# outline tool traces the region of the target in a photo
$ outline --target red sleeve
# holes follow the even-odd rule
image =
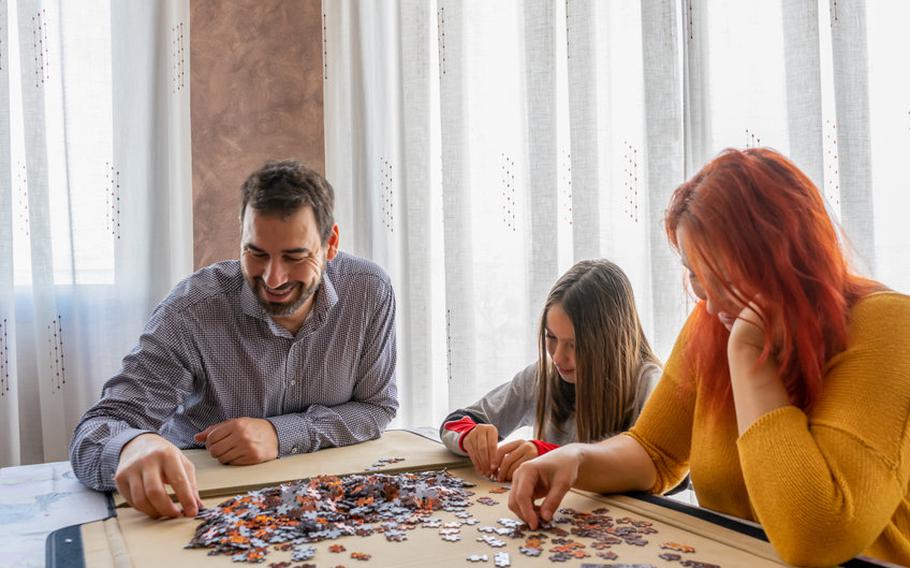
[[[477,423],[472,420],[469,416],[464,416],[458,420],[446,422],[444,425],[444,430],[452,431],[460,434],[458,442],[459,449],[464,450],[462,442],[465,436],[477,426]]]
[[[561,446],[555,444],[535,439],[529,441],[534,444],[537,448],[538,456],[542,455]]]

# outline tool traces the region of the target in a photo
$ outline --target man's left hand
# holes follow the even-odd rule
[[[239,465],[251,465],[271,460],[278,457],[278,438],[274,426],[268,420],[256,418],[243,417],[225,421],[211,426],[196,434],[194,438],[197,443],[204,443],[210,454],[222,464]]]

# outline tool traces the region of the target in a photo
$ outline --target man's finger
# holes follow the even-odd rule
[[[235,446],[222,453],[218,458],[219,462],[226,465],[231,464],[242,458],[246,455],[245,449],[239,446]],[[235,465],[244,465],[239,463],[238,463]]]
[[[204,505],[200,496],[195,471],[195,467],[191,461],[182,456],[183,465],[189,479],[197,506],[197,513],[203,509]]]
[[[136,482],[130,484],[130,497],[128,501],[134,508],[144,513],[155,520],[161,516],[156,509],[151,505],[146,496],[143,489],[143,483],[139,480],[134,481]]]
[[[162,516],[175,517],[180,516],[180,511],[169,496],[160,473],[158,469],[149,469],[142,472],[143,491],[151,506]]]
[[[115,478],[115,482],[117,490],[122,497],[128,502],[130,502],[132,498],[130,491],[130,485],[126,478],[117,476]]]
[[[252,454],[248,453],[245,453],[240,456],[230,461],[229,465],[238,466],[253,465],[261,462]]]
[[[233,449],[237,445],[235,440],[231,437],[227,437],[213,444],[206,446],[211,456],[219,459],[226,453]]]
[[[210,433],[215,427],[220,424],[216,424],[210,426],[199,432],[194,435],[194,440],[198,443],[204,443]]]
[[[184,465],[179,458],[175,457],[164,464],[165,481],[173,488],[179,502],[181,503],[183,515],[189,517],[195,517],[198,512],[197,501],[198,495],[194,486],[191,485],[190,479],[184,468]]]
[[[226,423],[221,423],[212,427],[205,440],[206,446],[208,448],[231,435],[233,431]]]

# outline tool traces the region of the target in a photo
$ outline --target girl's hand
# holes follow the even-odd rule
[[[523,439],[518,439],[502,444],[498,449],[492,461],[491,468],[494,472],[498,472],[496,480],[502,482],[511,480],[514,472],[521,464],[538,456],[537,446],[531,442]]]
[[[492,476],[494,472],[492,465],[494,459],[496,455],[499,438],[497,430],[495,426],[488,424],[478,424],[469,432],[464,437],[462,441],[462,446],[467,453],[473,464],[478,474],[488,478]]]

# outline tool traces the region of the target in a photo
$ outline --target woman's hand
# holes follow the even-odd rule
[[[512,441],[502,444],[497,450],[492,462],[491,467],[492,471],[497,472],[497,481],[501,482],[511,480],[515,471],[521,464],[538,456],[537,446],[533,443],[527,440],[521,439],[517,439]]]
[[[536,530],[541,521],[550,521],[566,493],[576,482],[581,462],[581,454],[574,445],[568,445],[548,453],[536,459],[524,462],[515,471],[512,477],[512,486],[509,497],[509,509],[529,525],[532,530]],[[544,497],[543,503],[538,507],[534,501]]]
[[[751,302],[741,310],[731,328],[728,343],[728,355],[733,355],[745,350],[750,352],[757,349],[759,354],[763,351],[765,342],[764,324],[757,306],[754,302]]]
[[[496,456],[497,448],[499,440],[498,432],[495,426],[488,424],[478,424],[462,438],[462,446],[467,453],[473,464],[478,474],[489,478],[495,473],[492,467],[493,462]]]
[[[770,356],[759,365],[758,362],[765,345],[764,323],[754,302],[750,302],[739,314],[731,329],[727,350],[733,396],[739,434],[742,435],[754,422],[767,413],[786,405],[790,404],[789,395],[779,374],[774,356]]]

